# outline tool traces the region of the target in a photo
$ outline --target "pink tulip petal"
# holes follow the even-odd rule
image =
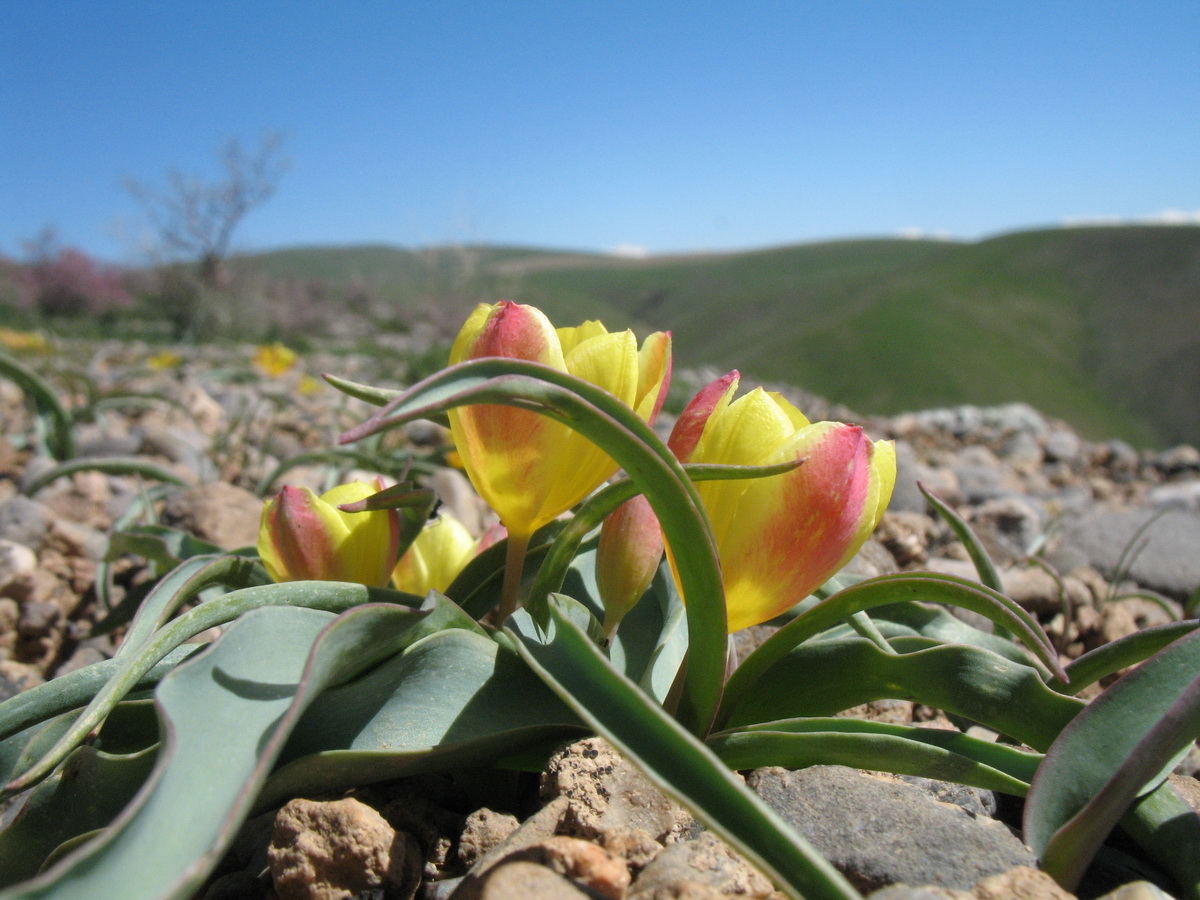
[[[737,370],[733,370],[702,388],[687,405],[676,421],[668,442],[668,447],[681,462],[688,462],[699,440],[710,417],[719,410],[727,406],[738,385],[740,376]]]

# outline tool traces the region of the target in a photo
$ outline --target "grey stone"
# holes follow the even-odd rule
[[[892,495],[888,508],[893,511],[901,511],[925,513],[928,504],[918,486],[918,482],[923,480],[921,476],[928,468],[920,463],[911,444],[903,440],[897,440],[895,444],[897,463],[897,473]]]
[[[1014,493],[1005,476],[1002,465],[996,456],[982,446],[972,446],[962,451],[951,468],[957,478],[961,494],[968,503],[975,504]]]
[[[611,746],[600,738],[589,738],[569,745],[550,758],[542,777],[541,794],[546,801],[565,796],[569,802],[560,832],[590,838],[614,831],[642,830],[656,840],[663,841],[670,835],[685,832],[694,822],[688,812],[665,796]]]
[[[24,496],[19,495],[13,497],[0,505],[0,538],[38,550],[51,526],[52,514],[43,504]]]
[[[1034,855],[1000,823],[970,815],[966,811],[941,802],[919,788],[898,781],[875,778],[844,767],[816,766],[794,772],[778,768],[758,769],[749,776],[748,784],[795,828],[860,890],[869,891],[898,881],[913,885],[932,885],[967,890],[983,877],[1007,871],[1018,865],[1035,866]]]
[[[173,494],[168,500],[162,515],[163,523],[189,532],[226,550],[232,550],[254,545],[257,541],[263,502],[250,491],[225,482],[214,482]]]
[[[1177,509],[1196,512],[1200,510],[1200,479],[1180,482],[1174,482],[1155,486],[1147,493],[1147,503],[1156,509]]]
[[[1180,445],[1164,451],[1158,455],[1155,461],[1158,468],[1169,476],[1185,473],[1194,473],[1200,471],[1200,450],[1190,445]]]
[[[1053,462],[1075,463],[1080,461],[1084,444],[1079,437],[1073,432],[1064,428],[1056,427],[1048,432],[1043,439],[1043,448],[1046,459]]]
[[[134,428],[123,434],[92,427],[84,430],[77,437],[77,457],[123,457],[134,456],[142,449],[143,437],[139,429]]]
[[[697,839],[677,842],[666,847],[643,869],[630,890],[630,899],[653,896],[681,883],[698,882],[724,895],[735,895],[741,897],[764,897],[774,891],[770,881],[710,833],[705,831]]]
[[[1026,499],[1015,497],[1003,497],[984,502],[972,512],[970,520],[971,526],[996,561],[1004,562],[1022,559],[1030,552],[1044,529],[1043,515],[1035,505]]]
[[[1136,881],[1124,885],[1104,895],[1096,900],[1175,900],[1172,896],[1150,882],[1144,881]]]
[[[1139,584],[1178,600],[1185,600],[1200,584],[1200,555],[1195,551],[1200,545],[1200,514],[1178,510],[1170,510],[1161,514],[1148,510],[1131,509],[1116,511],[1097,511],[1082,517],[1064,528],[1059,547],[1080,549],[1093,566],[1108,579],[1120,576],[1130,577]],[[1056,548],[1050,555],[1052,565],[1060,549]],[[1119,571],[1123,564],[1128,571]]]
[[[1043,462],[1043,451],[1042,446],[1033,434],[1025,431],[1020,431],[1011,435],[1003,444],[1000,449],[1000,456],[1010,465],[1019,471],[1026,472],[1033,472]]]
[[[909,775],[899,775],[900,780],[929,792],[939,801],[957,805],[973,815],[991,817],[996,814],[998,806],[995,793],[981,788]]]
[[[971,895],[965,892],[951,890],[933,886],[912,886],[905,884],[892,884],[870,894],[870,900],[972,900]]]

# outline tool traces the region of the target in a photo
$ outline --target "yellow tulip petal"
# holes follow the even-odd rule
[[[393,577],[397,589],[424,597],[432,589],[443,593],[475,553],[477,543],[460,521],[447,515],[442,515],[427,524],[396,565]]]
[[[591,338],[607,334],[607,329],[598,320],[589,320],[578,326],[560,327],[556,329],[564,354],[568,353],[581,343]]]
[[[840,569],[857,551],[869,533],[863,522],[874,518],[871,459],[873,447],[858,427],[824,421],[799,432],[786,451],[805,458],[804,465],[784,475],[750,481],[731,512],[738,524],[725,532],[719,543],[726,590],[730,631],[770,619],[797,603]]]
[[[670,381],[672,366],[672,346],[670,332],[655,332],[647,337],[638,352],[639,375],[638,382],[638,395],[635,409],[640,418],[650,424],[654,424],[665,400]]]
[[[723,462],[736,460],[739,465],[759,465],[777,461],[777,450],[795,431],[789,417],[772,396],[759,387],[729,404],[727,408],[711,415],[690,462]]]

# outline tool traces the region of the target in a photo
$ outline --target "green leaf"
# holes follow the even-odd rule
[[[872,615],[878,627],[891,632],[888,624],[906,626],[914,634],[936,639],[943,643],[965,644],[980,647],[1024,665],[1030,664],[1030,656],[1023,647],[1004,637],[978,629],[959,618],[943,606],[919,602],[908,602],[874,609]]]
[[[1051,690],[1042,680],[1037,670],[983,649],[962,645],[944,645],[926,638],[898,638],[891,641],[900,654],[886,654],[869,641],[859,638],[813,640],[787,654],[766,672],[761,682],[770,689],[749,692],[730,717],[729,727],[742,727],[783,719],[831,715],[877,699],[901,699],[926,704],[969,719],[1040,750],[1045,750],[1085,704]]]
[[[14,382],[32,403],[36,414],[44,426],[46,446],[51,456],[59,461],[69,459],[75,455],[76,450],[71,417],[48,382],[38,374],[7,353],[0,351],[0,376]]]
[[[171,469],[161,465],[139,457],[84,457],[62,462],[40,473],[22,485],[22,491],[30,497],[59,478],[86,471],[92,471],[113,475],[133,475],[158,481],[187,486],[189,482]]]
[[[323,373],[322,378],[336,389],[350,396],[376,406],[385,406],[403,393],[397,390],[379,388],[346,380],[328,373]]]
[[[82,896],[99,900],[161,900],[190,897],[222,854],[248,812],[273,763],[306,707],[321,690],[350,680],[426,634],[437,612],[368,604],[337,617],[312,609],[277,607],[252,610],[234,624],[209,650],[166,676],[157,691],[166,738],[148,785],[105,833],[83,845],[15,892],[0,896],[62,900]]]
[[[930,573],[910,573],[873,578],[845,589],[806,610],[760,645],[737,669],[728,682],[717,724],[722,727],[731,720],[739,705],[770,668],[796,646],[848,618],[852,613],[885,605],[915,601],[938,602],[961,607],[982,614],[1018,637],[1048,669],[1065,682],[1066,677],[1053,646],[1035,619],[1011,599],[982,585],[950,576]]]
[[[290,796],[321,792],[453,766],[487,764],[503,756],[532,747],[544,747],[547,755],[556,744],[587,732],[573,712],[532,673],[510,648],[502,647],[478,630],[448,629],[433,633],[354,681],[321,694],[302,717],[280,757],[280,767],[267,782],[258,806],[265,809]]]
[[[1188,747],[1200,736],[1200,631],[1179,639],[1110,686],[1084,710],[1062,732],[1050,749],[1034,780],[1025,809],[1024,832],[1027,843],[1042,857],[1043,868],[1069,889],[1073,888],[1107,834],[1138,796],[1158,786]]]
[[[222,555],[194,557],[183,562],[161,579],[143,601],[114,657],[120,659],[140,649],[180,608],[207,588],[218,585],[233,587],[247,587],[254,582],[259,571],[255,560],[237,556]]]
[[[408,596],[398,592],[338,582],[305,581],[246,588],[203,603],[168,623],[135,651],[115,660],[116,670],[53,749],[4,788],[9,794],[25,789],[48,775],[104,718],[119,701],[166,655],[185,641],[210,628],[229,623],[251,610],[266,606],[293,606],[338,613],[368,602],[395,602]]]
[[[1130,835],[1150,858],[1174,878],[1181,891],[1181,897],[1187,900],[1200,900],[1200,815],[1181,798],[1170,782],[1165,782],[1153,791],[1138,799],[1121,821],[1122,829]]]
[[[0,886],[6,886],[36,875],[42,863],[65,841],[107,826],[125,807],[148,777],[156,758],[157,748],[148,748],[132,754],[118,755],[102,752],[89,745],[76,749],[53,776],[34,788],[14,823],[0,833]]]
[[[893,724],[849,718],[814,718],[772,722],[711,735],[705,743],[730,767],[741,771],[769,765],[795,769],[816,765],[840,765],[926,777],[1024,796],[1042,755],[947,730]]]
[[[699,741],[608,663],[582,630],[570,620],[560,597],[551,598],[549,632],[544,643],[508,628],[505,633],[529,665],[591,726],[629,758],[654,784],[693,811],[698,818],[769,874],[779,887],[793,897],[814,900],[846,900],[860,896],[851,885]]]
[[[725,665],[726,625],[723,590],[711,530],[696,491],[677,460],[653,430],[626,405],[596,386],[554,368],[520,360],[489,358],[460,363],[429,377],[388,403],[380,412],[340,438],[344,444],[413,420],[468,404],[488,403],[512,406],[537,412],[572,428],[602,447],[642,490],[659,519],[664,534],[676,552],[675,560],[687,602],[689,653],[679,711],[680,720],[696,733],[707,733],[721,696]]]
[[[1108,676],[1146,660],[1179,638],[1200,628],[1200,621],[1190,620],[1148,627],[1105,644],[1077,658],[1065,668],[1070,680],[1062,690],[1073,695]]]
[[[266,497],[276,483],[289,471],[300,466],[321,465],[338,465],[358,468],[399,478],[414,472],[431,474],[436,467],[414,457],[411,453],[393,454],[366,452],[349,448],[329,448],[297,454],[282,461],[271,471],[259,481],[254,492],[260,497]]]
[[[17,757],[11,748],[23,746],[30,735],[21,740],[21,733],[55,717],[87,705],[124,665],[111,658],[59,676],[51,681],[37,685],[0,703],[0,774],[7,781],[17,769],[8,763]],[[179,647],[169,653],[132,684],[130,692],[154,686],[178,664],[203,648],[199,643]]]
[[[958,513],[930,491],[922,484],[918,483],[918,488],[932,507],[948,525],[963,545],[974,564],[982,584],[998,593],[1003,591],[1002,581],[992,560],[974,532]]]
[[[111,562],[126,554],[138,555],[153,563],[162,573],[171,570],[187,559],[201,555],[215,555],[224,552],[220,547],[196,537],[188,532],[159,525],[135,525],[111,534],[105,560]]]

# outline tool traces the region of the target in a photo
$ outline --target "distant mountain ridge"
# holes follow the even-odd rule
[[[1082,227],[1021,231],[970,243],[912,239],[841,240],[741,252],[637,258],[488,246],[412,250],[383,246],[292,248],[246,259],[268,274],[343,283],[356,279],[399,306],[438,301],[464,304],[501,297],[539,305],[558,323],[599,317],[610,327],[672,330],[678,364],[739,368],[749,378],[792,383],[866,413],[889,414],[934,406],[1026,401],[1096,439],[1119,437],[1141,447],[1200,442],[1200,225]]]

